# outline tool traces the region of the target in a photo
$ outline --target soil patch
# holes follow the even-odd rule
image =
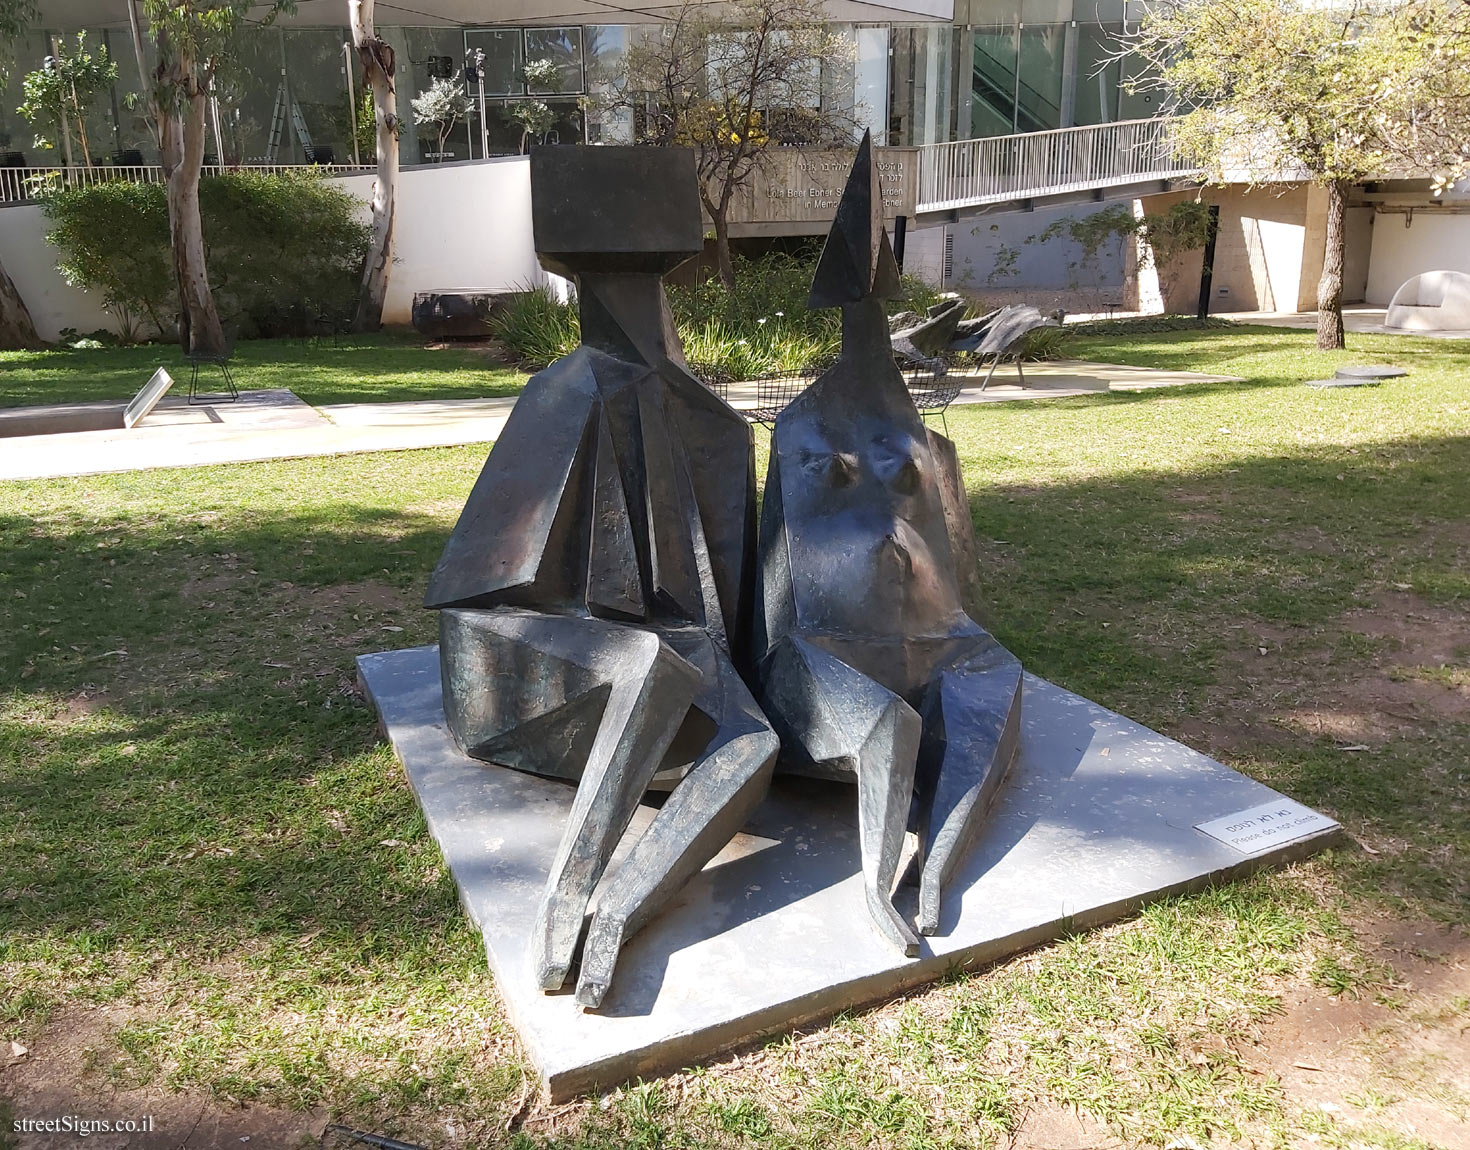
[[[9,1101],[12,1122],[68,1120],[72,1128],[55,1132],[22,1130],[14,1134],[16,1150],[45,1150],[82,1145],[94,1150],[235,1150],[251,1146],[280,1150],[319,1145],[327,1122],[325,1114],[307,1114],[257,1104],[237,1106],[194,1093],[144,1089],[119,1089],[108,1082],[102,1072],[90,1065],[97,1050],[106,1048],[126,1011],[68,1009],[57,1016],[21,1057],[8,1057],[0,1067],[0,1095]],[[125,1122],[139,1128],[131,1131],[111,1129]],[[0,1055],[15,1050],[7,1042],[0,1042]],[[80,1136],[81,1123],[93,1132]]]

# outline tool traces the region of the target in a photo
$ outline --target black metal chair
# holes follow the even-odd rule
[[[826,368],[826,364],[809,366],[799,371],[780,371],[767,373],[755,378],[757,390],[755,407],[746,414],[752,421],[772,429],[781,412],[804,391]]]
[[[947,409],[956,399],[962,387],[962,383],[958,377],[950,374],[944,360],[936,358],[928,361],[906,365],[902,370],[910,396],[923,419],[938,414],[947,436]]]
[[[798,372],[771,372],[757,377],[754,381],[757,386],[756,405],[747,415],[752,421],[772,429],[781,412],[810,384],[811,379]]]
[[[690,373],[719,398],[728,402],[729,398],[729,388],[734,379],[727,369],[720,366],[699,361],[687,361],[685,366]]]
[[[229,364],[233,354],[236,337],[235,333],[227,329],[225,333],[226,345],[223,354],[189,353],[186,357],[191,369],[190,385],[187,402],[191,405],[224,402],[236,402],[239,397],[239,390],[233,379]],[[200,369],[211,365],[218,367],[224,379],[225,391],[200,394],[198,387]]]

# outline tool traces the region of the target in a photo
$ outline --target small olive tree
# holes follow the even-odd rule
[[[17,109],[38,132],[36,147],[59,146],[70,163],[72,132],[74,128],[84,163],[90,167],[93,162],[85,126],[86,112],[117,78],[117,68],[104,47],[99,46],[95,53],[87,48],[85,32],[78,32],[74,49],[59,37],[53,54],[47,57],[41,68],[27,74],[23,81],[24,102]]]
[[[419,126],[435,126],[437,130],[436,158],[441,158],[445,143],[456,124],[470,112],[471,102],[465,91],[462,78],[457,76],[432,80],[430,87],[411,100],[415,124]]]
[[[729,242],[729,215],[735,192],[749,184],[769,148],[783,144],[851,144],[853,121],[850,110],[823,106],[821,65],[850,55],[848,43],[829,31],[820,0],[735,0],[719,5],[687,0],[667,24],[632,44],[612,82],[613,102],[633,108],[640,143],[691,147],[695,153],[702,202],[714,225],[719,277],[730,288],[735,282]]]
[[[1406,168],[1435,175],[1439,187],[1466,171],[1470,133],[1470,82],[1464,62],[1470,58],[1470,25],[1464,3],[1435,0],[1379,0],[1323,6],[1309,0],[1155,0],[1127,48],[1149,64],[1155,79],[1139,84],[1163,89],[1165,110],[1179,114],[1174,129],[1175,144],[1221,181],[1299,175],[1324,187],[1327,194],[1326,247],[1318,294],[1318,346],[1327,349],[1345,346],[1341,308],[1347,196],[1354,182]]]

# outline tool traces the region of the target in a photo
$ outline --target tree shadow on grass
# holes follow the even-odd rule
[[[447,534],[448,522],[412,511],[351,504],[263,517],[243,499],[225,504],[204,535],[182,531],[179,517],[77,514],[60,523],[13,515],[0,519],[5,578],[0,581],[0,679],[0,818],[13,830],[0,862],[0,945],[28,954],[61,944],[94,954],[115,946],[212,954],[248,945],[289,946],[315,929],[338,941],[334,962],[413,961],[459,921],[452,886],[423,878],[435,855],[398,768],[377,739],[372,711],[349,690],[356,653],[429,640],[434,623],[417,598]],[[1470,598],[1463,562],[1470,494],[1470,441],[1447,437],[1381,442],[1349,462],[1332,449],[1246,458],[1188,473],[1146,471],[1037,489],[992,487],[972,499],[982,559],[976,614],[1037,673],[1146,723],[1165,726],[1222,677],[1221,651],[1240,621],[1307,630],[1333,621],[1386,579],[1439,573],[1438,596],[1458,612]],[[1341,811],[1392,804],[1396,824],[1419,819],[1415,850],[1452,839],[1462,806],[1416,784],[1419,759],[1407,752],[1392,760],[1412,767],[1385,790],[1313,766],[1321,746],[1306,740],[1261,769],[1295,771],[1309,803],[1335,785]]]

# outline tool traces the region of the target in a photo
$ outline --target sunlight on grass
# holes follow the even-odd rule
[[[308,1108],[435,1146],[1003,1146],[1038,1102],[1078,1108],[1133,1145],[1167,1142],[1419,1146],[1379,1096],[1359,1092],[1367,1115],[1359,1128],[1295,1107],[1250,1053],[1287,994],[1386,995],[1392,977],[1351,925],[1388,909],[1464,924],[1470,900],[1470,818],[1463,778],[1470,724],[1450,693],[1464,690],[1465,644],[1431,658],[1360,620],[1384,616],[1432,635],[1470,620],[1470,347],[1424,341],[1354,342],[1353,358],[1407,362],[1414,373],[1377,389],[1323,393],[1295,385],[1325,369],[1307,334],[1253,329],[1089,340],[1087,357],[1240,374],[1246,383],[950,410],[975,515],[982,573],[975,611],[1034,671],[1190,743],[1338,818],[1376,853],[1349,849],[1234,886],[1157,903],[1129,921],[1069,939],[706,1067],[553,1111],[527,1103],[528,1072],[442,860],[353,680],[356,653],[433,641],[435,619],[418,605],[424,582],[483,460],[484,446],[0,485],[0,1040],[77,1034],[91,1049],[92,1089],[145,1084]],[[297,349],[294,366],[252,364],[252,387],[293,370],[306,399],[452,393],[500,379],[470,354],[384,344]],[[150,350],[58,354],[65,370],[5,363],[2,403],[77,381],[76,399],[103,393],[146,365]],[[1440,1098],[1440,1068],[1397,1061],[1392,1092]],[[1463,1025],[1446,1006],[1415,1026]]]
[[[312,405],[490,397],[518,394],[525,374],[496,360],[485,350],[447,346],[429,351],[415,334],[385,333],[379,335],[248,341],[238,344],[231,361],[232,374],[241,390],[288,389]],[[95,350],[62,349],[39,352],[0,352],[0,407],[130,399],[159,365],[187,388],[190,368],[177,344],[156,344],[138,347]]]

